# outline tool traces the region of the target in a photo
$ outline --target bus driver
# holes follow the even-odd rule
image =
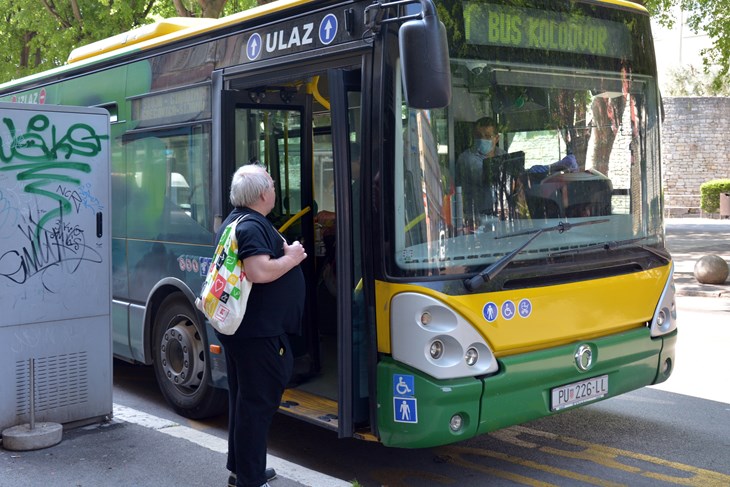
[[[480,214],[492,214],[494,210],[494,188],[488,185],[484,167],[484,160],[506,153],[498,146],[499,138],[496,122],[491,117],[483,117],[475,121],[472,138],[472,145],[458,156],[457,160],[458,184],[462,187],[463,201],[463,212],[466,226],[478,226]]]

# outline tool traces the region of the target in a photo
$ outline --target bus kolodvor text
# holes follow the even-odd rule
[[[119,359],[153,366],[162,394],[178,414],[197,419],[219,413],[226,405],[225,353],[194,303],[211,260],[214,231],[230,209],[228,186],[236,168],[255,159],[266,165],[277,186],[277,203],[270,217],[289,241],[302,240],[310,257],[302,264],[308,286],[303,336],[293,338],[297,365],[280,411],[339,432],[339,436],[374,440],[396,447],[426,447],[454,442],[666,381],[673,369],[677,333],[672,261],[663,232],[660,162],[660,100],[649,18],[645,8],[625,1],[404,0],[396,2],[283,0],[219,19],[169,19],[76,49],[63,67],[0,85],[0,101],[104,107],[110,114],[112,142],[113,352]],[[20,138],[39,127],[15,127]]]

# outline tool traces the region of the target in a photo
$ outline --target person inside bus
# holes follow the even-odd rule
[[[499,134],[496,122],[491,117],[482,117],[474,123],[471,146],[459,155],[457,162],[457,172],[458,178],[457,185],[462,187],[463,209],[463,214],[466,226],[480,226],[479,216],[483,214],[494,214],[495,190],[491,185],[485,172],[484,160],[505,154],[504,150],[498,146],[499,140]]]
[[[274,207],[276,195],[273,180],[264,167],[256,164],[241,166],[233,175],[230,192],[230,200],[234,208],[224,221],[216,235],[217,243],[225,227],[241,215],[250,215],[237,225],[238,256],[243,262],[247,277],[253,284],[245,315],[239,327],[233,335],[216,334],[225,351],[229,392],[229,419],[227,467],[231,473],[228,486],[247,487],[269,486],[268,481],[276,475],[275,470],[266,468],[267,438],[270,424],[280,404],[283,392],[292,375],[294,360],[287,333],[300,334],[305,294],[305,283],[303,273],[299,265],[307,256],[301,242],[295,241],[290,246],[266,218]]]

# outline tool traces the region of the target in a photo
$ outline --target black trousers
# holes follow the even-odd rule
[[[293,356],[286,334],[276,337],[254,338],[239,338],[217,334],[224,348],[226,358],[229,392],[229,429],[227,469],[237,474],[237,487],[259,487],[266,483],[265,470],[268,432],[274,415],[278,409],[284,389],[291,377],[293,366]]]

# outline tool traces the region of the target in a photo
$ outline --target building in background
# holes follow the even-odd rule
[[[688,12],[682,12],[677,6],[674,10],[675,22],[671,29],[660,25],[656,20],[652,20],[652,30],[657,60],[657,65],[660,89],[664,95],[668,95],[672,80],[672,72],[681,69],[687,69],[691,66],[695,68],[696,72],[701,73],[704,67],[701,54],[702,50],[711,47],[712,43],[710,37],[703,32],[695,33],[687,24]]]

